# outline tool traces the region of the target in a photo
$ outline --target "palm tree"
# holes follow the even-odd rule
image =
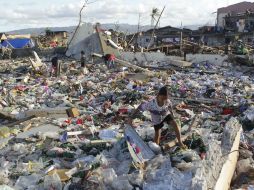
[[[153,27],[156,20],[157,20],[156,17],[157,17],[161,14],[160,13],[158,8],[154,8],[152,9],[151,18],[151,26]]]

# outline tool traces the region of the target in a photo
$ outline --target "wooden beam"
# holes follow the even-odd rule
[[[145,69],[141,67],[134,65],[129,62],[116,58],[116,62],[123,66],[135,69],[140,70],[147,73],[147,74],[152,75],[154,74],[154,72],[147,69]],[[101,58],[104,56],[102,55],[97,53],[93,53],[92,56],[93,56]]]
[[[30,120],[34,118],[35,118],[37,117],[33,115],[25,118],[12,123],[6,124],[7,127],[12,127],[16,125],[18,125],[26,121]]]
[[[226,190],[230,189],[230,184],[235,170],[239,154],[239,150],[240,138],[242,130],[243,129],[240,129],[237,134],[234,142],[230,152],[227,156],[227,159],[223,166],[219,177],[216,183],[214,190]]]
[[[162,148],[163,150],[167,150],[177,145],[178,141],[176,138],[175,140],[173,140],[163,145]],[[181,139],[183,141],[184,141],[193,133],[190,132],[188,133],[187,134],[182,136]]]

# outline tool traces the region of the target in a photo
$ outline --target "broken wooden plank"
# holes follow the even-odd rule
[[[115,61],[121,65],[126,67],[131,68],[138,70],[140,70],[147,73],[147,74],[152,75],[154,74],[154,72],[147,69],[145,69],[141,67],[134,65],[129,62],[116,58],[116,59]],[[103,56],[103,55],[95,53],[93,53],[92,56],[98,57],[102,58]]]
[[[24,132],[30,130],[32,128],[32,124],[30,123],[27,125],[22,129]]]
[[[238,132],[230,152],[227,156],[228,157],[221,170],[220,175],[217,181],[214,189],[217,190],[226,190],[230,189],[230,186],[232,178],[233,177],[237,162],[239,154],[239,149],[240,139],[242,131],[242,127]]]
[[[59,108],[61,109],[57,108],[58,109],[50,108],[47,109],[40,109],[30,110],[24,113],[28,117],[33,115],[39,117],[55,117],[59,115],[60,116],[64,116],[68,117],[67,116],[66,110],[69,108]]]
[[[184,136],[183,134],[181,138],[182,142],[186,140],[192,133],[192,131],[191,133],[192,128],[196,127],[199,119],[198,115],[194,115],[196,116],[193,119],[193,120],[190,125],[187,131],[188,131]],[[179,140],[175,139],[167,143],[162,146],[163,150],[167,150],[177,145],[178,141]]]
[[[176,138],[175,140],[173,140],[163,145],[162,148],[164,151],[169,149],[177,145],[178,141]],[[190,132],[185,135],[182,135],[181,140],[184,141],[193,133]]]
[[[8,127],[12,127],[16,125],[18,125],[26,121],[30,120],[34,118],[35,118],[37,117],[33,115],[28,117],[27,117],[23,119],[18,120],[18,121],[7,124],[5,125]]]
[[[154,72],[152,71],[147,70],[149,69],[145,69],[141,67],[134,65],[129,62],[116,58],[116,62],[123,66],[131,68],[145,72],[149,74],[154,74]]]

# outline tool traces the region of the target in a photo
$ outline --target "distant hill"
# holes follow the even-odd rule
[[[45,33],[45,30],[48,28],[46,27],[44,28],[31,28],[16,30],[10,31],[5,33],[12,34],[26,34],[39,35]],[[48,27],[50,30],[55,31],[64,31],[71,32],[76,28],[73,26],[69,26],[71,27]]]
[[[76,26],[71,26],[67,27],[52,27],[34,28],[30,28],[17,30],[6,32],[9,34],[26,34],[39,35],[45,33],[45,31],[47,28],[53,31],[68,31],[66,32],[71,33],[75,30]],[[125,33],[127,33],[129,34],[137,32],[138,27],[137,25],[123,24],[118,24],[119,30]],[[108,23],[110,24],[101,24],[102,28],[107,29],[116,29],[116,25],[114,24]],[[140,26],[141,30],[144,31],[148,30],[152,27],[148,26]]]

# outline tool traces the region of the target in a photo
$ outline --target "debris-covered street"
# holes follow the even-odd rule
[[[61,59],[63,73],[59,78],[34,74],[33,69],[28,59],[19,59],[12,61],[2,61],[1,66],[1,119],[1,183],[17,189],[80,189],[188,189],[191,185],[192,189],[212,188],[216,183],[215,178],[219,177],[221,168],[229,155],[234,153],[231,148],[239,134],[240,148],[240,157],[234,177],[236,181],[234,185],[238,187],[239,179],[252,177],[244,173],[253,163],[252,156],[254,115],[252,103],[253,81],[251,68],[228,64],[222,66],[215,63],[195,64],[190,68],[184,68],[166,75],[162,72],[155,72],[153,76],[146,76],[142,73],[118,66],[114,69],[108,70],[102,62],[95,64],[88,63],[85,69],[80,68],[79,63]],[[155,95],[162,86],[167,86],[169,91],[169,98],[173,105],[174,114],[181,124],[181,133],[186,149],[179,149],[175,144],[175,134],[165,125],[162,131],[161,142],[162,149],[157,145],[153,143],[154,130],[150,121],[150,113],[139,114],[133,123],[135,131],[127,125],[128,114],[143,101],[147,101]],[[240,123],[244,125],[241,132]]]
[[[51,18],[41,24],[44,28],[32,28],[0,33],[0,190],[181,190],[254,190],[254,55],[253,57],[254,2],[240,2],[230,5],[223,3],[216,5],[216,16],[207,16],[206,20],[216,19],[216,23],[203,25],[195,28],[185,15],[185,20],[190,26],[173,27],[166,24],[165,20],[171,14],[164,5],[160,8],[150,7],[151,26],[142,26],[142,22],[149,13],[138,11],[138,26],[125,24],[87,23],[83,21],[85,13],[89,20],[94,9],[99,11],[105,17],[103,2],[91,2],[87,0],[74,6],[64,4],[54,9],[55,1],[49,9],[45,0],[45,6],[40,3],[33,5],[34,10],[22,16],[22,7],[14,18],[18,28],[34,26],[28,23],[21,26],[16,17],[29,21],[29,15],[39,11],[30,23],[39,23],[41,18],[38,5],[46,7],[43,19]],[[70,10],[77,13],[79,25],[67,27],[45,27],[50,23],[56,25],[60,18],[68,22],[74,16],[68,16]],[[111,16],[125,15],[124,20],[132,23],[131,10],[122,10],[121,6]],[[0,30],[8,30],[11,26],[0,25]],[[59,15],[53,17],[55,10]],[[141,9],[147,6],[142,4]],[[5,20],[0,17],[0,22]]]

